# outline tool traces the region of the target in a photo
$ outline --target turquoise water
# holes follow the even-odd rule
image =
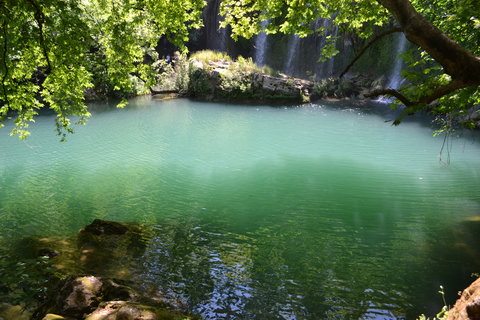
[[[316,104],[285,108],[281,107],[210,104],[185,100],[155,101],[139,97],[124,110],[105,105],[92,105],[93,117],[63,144],[55,134],[53,116],[41,116],[31,128],[32,136],[25,142],[8,136],[6,128],[0,137],[0,246],[6,252],[23,238],[32,235],[71,235],[96,218],[140,222],[152,226],[154,233],[144,253],[134,265],[132,279],[146,290],[162,292],[167,300],[184,305],[189,310],[205,319],[377,319],[413,318],[420,313],[434,313],[442,307],[439,284],[445,287],[449,304],[453,304],[457,292],[473,280],[471,273],[480,271],[479,237],[480,195],[479,140],[471,134],[451,138],[451,151],[439,157],[443,136],[433,137],[429,123],[416,119],[395,127],[383,121],[391,116],[385,106],[349,107],[345,104]],[[451,164],[444,165],[448,155]]]

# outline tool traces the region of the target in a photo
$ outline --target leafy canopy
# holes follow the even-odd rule
[[[29,135],[27,129],[40,108],[47,107],[55,111],[58,133],[64,135],[71,130],[71,116],[82,124],[89,115],[84,98],[86,90],[99,82],[107,81],[113,91],[123,95],[133,91],[136,81],[142,79],[147,87],[153,85],[154,66],[149,62],[159,58],[154,48],[160,36],[165,36],[172,42],[183,49],[191,29],[200,28],[202,10],[206,4],[206,0],[0,0],[0,127],[7,118],[14,118],[15,126],[11,133],[23,138]],[[451,38],[478,58],[480,54],[480,7],[477,0],[345,0],[223,0],[221,13],[224,17],[223,26],[230,25],[233,38],[244,37],[249,38],[265,29],[267,33],[294,33],[303,36],[316,32],[324,32],[326,26],[314,22],[320,19],[330,19],[341,31],[355,33],[362,38],[370,37],[380,30],[395,25],[394,14],[387,4],[412,4],[416,10]],[[472,105],[480,103],[479,86],[454,83],[449,74],[421,47],[410,56],[410,69],[404,74],[411,81],[401,89],[397,97],[403,97],[405,101],[420,101],[422,97],[440,87],[456,87],[434,100],[440,103],[433,108],[438,112],[462,112]],[[338,52],[334,47],[336,41],[332,37],[324,51],[328,57]],[[408,107],[412,113],[419,109],[417,105]]]
[[[154,46],[162,35],[181,48],[185,48],[184,44],[191,29],[201,27],[201,12],[205,4],[203,0],[2,0],[0,4],[0,126],[9,117],[14,118],[15,126],[11,133],[23,138],[29,135],[27,129],[40,108],[47,106],[55,112],[57,128],[61,135],[72,131],[70,117],[75,116],[81,124],[90,115],[84,102],[85,90],[93,86],[95,74],[100,68],[116,92],[128,92],[133,89],[134,82],[132,75],[149,82],[153,71],[150,65],[142,63],[147,54],[155,56]]]
[[[317,19],[330,19],[341,31],[355,34],[361,38],[369,38],[388,28],[399,28],[399,21],[395,20],[399,12],[411,5],[415,11],[423,16],[429,24],[440,29],[443,34],[477,57],[477,67],[480,62],[480,7],[477,0],[365,0],[349,0],[345,1],[329,0],[223,0],[221,13],[226,16],[222,26],[230,25],[234,39],[240,36],[248,38],[262,31],[272,34],[277,33],[295,33],[303,37],[313,32],[323,32],[325,26],[315,29]],[[466,83],[461,79],[452,79],[451,75],[446,73],[441,64],[430,56],[425,48],[419,45],[407,58],[411,67],[404,71],[404,75],[410,81],[395,93],[395,97],[400,97],[399,101],[407,105],[405,113],[412,113],[422,109],[440,113],[456,113],[465,114],[472,106],[480,104],[479,76],[475,83]],[[323,51],[323,55],[330,57],[339,51],[334,49],[335,39],[330,39]],[[446,48],[443,53],[445,57],[452,54]],[[383,90],[383,94],[389,94],[388,90]]]

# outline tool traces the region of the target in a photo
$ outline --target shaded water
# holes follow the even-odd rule
[[[64,144],[54,134],[53,117],[41,116],[32,128],[32,136],[25,143],[5,135],[0,136],[0,249],[5,251],[27,235],[70,235],[95,218],[140,222],[153,226],[153,234],[143,255],[132,264],[134,281],[147,291],[162,292],[168,300],[185,305],[188,309],[206,319],[393,319],[405,316],[410,319],[422,312],[433,313],[441,308],[441,298],[437,293],[440,283],[446,288],[448,301],[452,304],[458,292],[472,280],[470,273],[479,271],[478,222],[474,219],[480,215],[480,197],[478,193],[480,145],[471,136],[454,139],[450,166],[443,167],[437,158],[444,138],[432,136],[431,128],[420,121],[406,122],[396,128],[383,121],[390,115],[374,106],[358,108],[341,105],[309,105],[293,108],[212,104],[178,100],[158,102],[141,97],[122,110],[100,105],[93,106],[93,118]]]

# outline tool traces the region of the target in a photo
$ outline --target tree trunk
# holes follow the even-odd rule
[[[477,57],[452,40],[440,30],[419,14],[408,0],[376,0],[383,6],[393,15],[400,25],[407,39],[423,49],[444,68],[445,73],[451,76],[454,81],[464,87],[480,84],[480,57]]]

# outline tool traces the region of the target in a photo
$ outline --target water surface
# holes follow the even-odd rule
[[[26,142],[7,136],[5,128],[0,136],[0,247],[5,256],[22,238],[33,235],[72,235],[95,218],[145,223],[154,230],[143,255],[134,261],[132,279],[143,289],[163,293],[167,300],[184,306],[204,319],[392,319],[439,311],[442,305],[438,285],[446,287],[448,303],[453,304],[457,292],[473,280],[469,274],[479,271],[480,258],[478,242],[480,199],[478,191],[480,145],[472,134],[451,138],[450,165],[446,166],[438,158],[444,137],[433,137],[429,123],[416,119],[395,127],[383,121],[391,117],[384,106],[354,107],[343,104],[315,104],[293,107],[246,106],[200,103],[187,100],[155,101],[139,97],[124,110],[105,105],[92,105],[93,117],[63,144],[55,134],[52,116],[41,116],[32,127],[32,135]]]

